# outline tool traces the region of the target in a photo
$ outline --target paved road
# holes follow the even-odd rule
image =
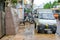
[[[17,34],[21,34],[26,36],[33,35],[34,35],[34,24],[26,23],[25,24],[25,25],[20,26],[19,29],[19,33]]]
[[[6,36],[0,40],[60,40],[60,37],[56,35],[52,34],[34,34],[34,24],[26,23],[24,27],[24,25],[20,25],[19,29],[17,34],[15,35]]]

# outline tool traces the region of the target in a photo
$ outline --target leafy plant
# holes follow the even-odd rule
[[[24,12],[28,13],[31,12],[31,9],[24,9]]]
[[[13,0],[11,1],[13,4],[17,3],[17,0]]]

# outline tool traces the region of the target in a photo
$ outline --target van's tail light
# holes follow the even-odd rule
[[[58,19],[58,15],[59,16],[56,12],[54,15],[55,19]]]

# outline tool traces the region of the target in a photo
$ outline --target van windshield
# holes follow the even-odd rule
[[[41,19],[53,20],[55,19],[53,15],[53,13],[40,13],[39,16],[40,20]]]

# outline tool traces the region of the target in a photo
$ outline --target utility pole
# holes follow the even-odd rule
[[[32,0],[32,3],[31,8],[32,12],[30,13],[33,13],[33,4],[34,0]]]

